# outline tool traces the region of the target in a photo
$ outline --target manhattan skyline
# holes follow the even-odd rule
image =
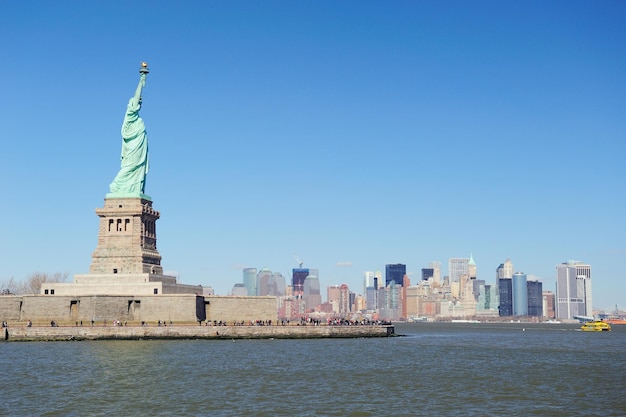
[[[448,258],[474,256],[479,278],[494,283],[496,267],[510,257],[517,270],[541,280],[545,290],[554,290],[556,265],[575,259],[593,266],[593,306],[600,308],[626,305],[625,174],[622,158],[626,128],[624,115],[626,7],[622,2],[420,2],[233,2],[227,4],[191,1],[179,6],[164,2],[127,6],[62,1],[0,4],[0,35],[6,39],[0,85],[0,136],[4,145],[0,173],[4,186],[0,217],[0,280],[21,279],[34,272],[86,274],[97,242],[98,219],[93,210],[101,205],[119,165],[120,128],[129,90],[135,87],[139,62],[148,61],[151,70],[141,112],[150,138],[150,168],[145,189],[162,215],[156,226],[164,271],[177,273],[182,283],[212,286],[218,294],[228,294],[246,267],[267,268],[289,277],[301,257],[304,267],[319,269],[321,287],[345,283],[360,293],[364,271],[384,270],[386,264],[403,263],[413,283],[430,262],[439,261],[446,276]]]

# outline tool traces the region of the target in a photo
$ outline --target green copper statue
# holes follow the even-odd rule
[[[140,69],[140,80],[133,97],[129,99],[121,131],[122,135],[121,168],[110,186],[111,193],[106,197],[138,197],[151,199],[144,194],[146,177],[149,168],[148,153],[148,139],[143,120],[139,115],[142,102],[142,92],[148,72],[147,63],[143,62]]]

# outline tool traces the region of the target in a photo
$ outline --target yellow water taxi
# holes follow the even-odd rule
[[[584,331],[611,331],[611,327],[608,323],[601,321],[591,321],[584,323],[582,327],[581,325],[581,330]]]

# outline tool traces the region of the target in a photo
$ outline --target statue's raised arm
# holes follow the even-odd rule
[[[133,97],[129,99],[121,131],[122,136],[121,165],[120,170],[110,186],[111,193],[107,197],[133,197],[150,198],[144,194],[146,177],[149,168],[148,155],[148,140],[144,123],[139,114],[142,103],[142,94],[148,72],[147,63],[143,62],[140,69],[140,79]]]
[[[140,79],[133,98],[138,102],[141,103],[142,91],[145,86],[146,79],[147,73],[148,75],[147,63],[143,62],[140,71]]]

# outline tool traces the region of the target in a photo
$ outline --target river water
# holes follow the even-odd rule
[[[577,331],[578,325],[509,323],[505,324],[415,323],[397,325],[395,332],[406,336],[381,339],[125,341],[0,343],[0,416],[366,416],[626,416],[626,326],[613,326],[614,332],[590,333]]]

